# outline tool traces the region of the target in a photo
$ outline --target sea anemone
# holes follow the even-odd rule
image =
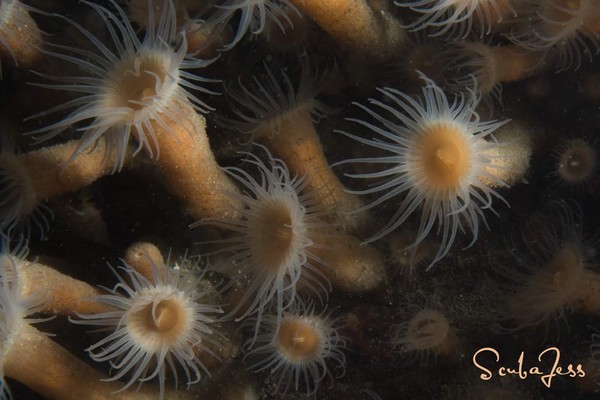
[[[287,11],[291,10],[300,16],[300,13],[289,0],[220,0],[214,7],[218,9],[207,21],[208,25],[217,24],[225,24],[234,16],[237,11],[240,11],[240,17],[236,34],[232,41],[224,47],[224,50],[229,50],[242,40],[243,36],[249,31],[254,35],[260,34],[264,29],[268,19],[276,24],[282,32],[285,32],[286,26],[293,28],[293,23]]]
[[[573,187],[581,187],[589,190],[596,186],[597,182],[597,156],[597,152],[594,144],[585,139],[578,138],[565,141],[558,146],[554,152],[555,158],[555,170],[553,174],[558,178],[560,183]]]
[[[235,117],[226,121],[226,125],[251,134],[263,143],[279,157],[284,160],[290,170],[298,176],[312,176],[306,183],[315,203],[320,205],[329,211],[335,222],[339,223],[349,230],[358,230],[369,223],[365,215],[349,217],[343,212],[358,208],[362,205],[358,197],[345,192],[342,184],[330,168],[314,123],[332,110],[315,98],[333,75],[333,70],[323,69],[322,64],[307,57],[298,60],[298,68],[275,70],[264,64],[264,73],[254,76],[249,81],[239,79],[235,82],[227,83],[225,91],[232,106]]]
[[[422,365],[426,365],[431,357],[456,355],[459,350],[459,341],[454,328],[444,314],[437,310],[426,308],[420,310],[409,320],[393,327],[391,342],[394,351],[404,354],[409,355],[409,362],[413,362],[419,360]]]
[[[198,302],[208,294],[198,288],[201,276],[194,276],[194,270],[185,275],[179,274],[176,270],[167,268],[160,274],[157,265],[153,269],[154,276],[153,282],[126,264],[119,268],[124,272],[123,277],[114,271],[119,281],[110,294],[98,296],[95,301],[114,307],[114,311],[98,314],[78,315],[79,319],[72,321],[78,324],[100,326],[113,331],[108,336],[86,349],[95,362],[109,361],[116,374],[107,380],[115,381],[129,374],[129,380],[120,390],[125,390],[136,382],[142,383],[157,377],[160,391],[159,398],[163,400],[168,370],[172,373],[177,385],[177,367],[184,371],[188,387],[201,379],[201,371],[209,374],[197,354],[204,351],[212,354],[206,345],[214,331],[210,326],[215,320],[213,316],[222,312],[220,307]]]
[[[0,232],[4,232],[13,236],[24,235],[28,237],[31,232],[33,225],[42,236],[49,228],[48,219],[52,217],[52,213],[47,206],[42,203],[43,198],[38,193],[26,167],[21,161],[13,143],[6,132],[2,132],[2,138],[0,138]]]
[[[584,350],[579,353],[578,352],[581,363],[577,366],[585,373],[578,375],[576,382],[577,388],[583,393],[598,393],[600,390],[600,331],[597,326],[590,326],[593,332],[589,340],[583,341],[577,348]]]
[[[352,56],[354,61],[360,64],[383,62],[387,61],[394,57],[403,44],[406,36],[397,19],[383,7],[377,7],[373,1],[361,0],[337,0],[333,1],[311,0],[289,0],[303,13],[314,21],[317,25],[337,42],[341,48],[349,52]]]
[[[450,75],[448,86],[452,91],[459,92],[472,85],[474,77],[477,84],[477,88],[484,101],[488,102],[492,99],[501,105],[502,101],[502,83],[519,81],[533,75],[537,70],[541,58],[539,53],[529,51],[514,45],[493,46],[482,42],[473,42],[461,41],[453,43],[446,48],[439,57],[447,60],[446,74]]]
[[[40,48],[42,44],[42,34],[34,20],[30,16],[29,12],[35,9],[18,0],[5,0],[0,2],[0,56],[2,59],[11,58],[15,65],[24,68],[30,68],[42,58]],[[0,62],[0,76],[2,71]]]
[[[597,247],[596,240],[585,238],[582,213],[572,209],[568,203],[560,202],[549,205],[550,215],[540,214],[533,216],[526,224],[522,232],[524,252],[515,245],[511,251],[515,261],[507,265],[497,265],[498,273],[508,281],[502,287],[508,300],[508,305],[505,319],[510,321],[504,328],[508,331],[536,328],[544,328],[547,334],[552,323],[566,322],[567,312],[574,311],[596,313],[600,311],[600,300],[598,296],[600,284],[600,276],[590,269],[593,265],[591,261]]]
[[[445,54],[444,48],[446,48],[447,44],[426,36],[421,32],[408,34],[406,42],[395,58],[390,64],[385,74],[386,78],[389,77],[393,82],[400,81],[408,87],[407,92],[412,93],[416,93],[420,92],[422,85],[421,74],[426,75],[436,82],[442,82],[444,78],[443,75],[446,60],[441,56]]]
[[[378,88],[385,100],[369,99],[374,108],[356,104],[380,124],[356,118],[348,118],[378,135],[374,140],[339,131],[357,142],[388,152],[389,156],[351,159],[337,163],[370,163],[379,164],[389,167],[380,171],[360,174],[349,174],[350,178],[371,179],[386,178],[369,189],[351,191],[357,194],[371,194],[384,193],[360,210],[370,209],[401,195],[405,195],[403,201],[382,229],[366,241],[373,242],[393,232],[417,209],[421,208],[421,220],[415,240],[411,247],[416,248],[432,230],[436,222],[441,233],[440,246],[431,265],[440,260],[447,254],[459,231],[468,228],[472,233],[472,245],[478,237],[480,221],[486,223],[482,209],[491,209],[493,197],[503,199],[498,193],[482,182],[484,178],[499,186],[504,185],[493,173],[493,158],[485,153],[499,146],[498,142],[484,140],[507,121],[482,121],[475,110],[481,97],[471,90],[466,94],[457,96],[451,104],[442,90],[431,80],[422,75],[425,85],[422,90],[424,100],[414,99],[402,92],[391,88]]]
[[[157,16],[167,13],[175,12],[176,19],[178,28],[190,19],[185,6],[185,1],[179,0],[127,0],[127,9],[130,21],[136,23],[142,28],[147,30],[150,22],[154,24],[153,30],[159,29],[160,19],[154,18],[155,14]],[[154,17],[152,21],[149,20],[150,17]],[[150,8],[152,8],[153,12],[150,12]]]
[[[296,58],[290,61],[298,66],[296,68],[272,67],[263,62],[260,74],[253,75],[249,79],[241,77],[234,81],[225,82],[225,94],[231,106],[234,117],[224,119],[224,125],[244,133],[252,134],[254,138],[268,138],[287,134],[288,127],[286,121],[306,115],[310,121],[318,121],[329,113],[332,109],[316,99],[336,72],[336,68],[326,68],[320,60],[315,60],[313,56],[305,50]]]
[[[11,393],[4,379],[4,358],[16,339],[22,334],[25,325],[44,321],[48,319],[31,318],[27,317],[40,311],[45,300],[43,296],[33,296],[24,297],[22,293],[19,269],[28,252],[27,243],[23,240],[11,249],[9,239],[1,234],[0,241],[0,364],[0,399],[11,399]]]
[[[228,219],[206,218],[193,225],[209,224],[231,231],[234,235],[217,243],[223,247],[214,253],[229,254],[219,268],[222,272],[240,275],[235,279],[248,278],[243,296],[233,309],[232,314],[244,309],[239,318],[244,318],[255,312],[258,325],[265,310],[274,298],[278,310],[284,310],[293,303],[300,283],[319,297],[330,290],[328,281],[320,270],[323,261],[314,253],[321,248],[317,242],[331,229],[322,221],[320,209],[314,206],[306,190],[308,177],[292,177],[284,162],[274,158],[266,150],[268,157],[267,166],[256,156],[249,154],[246,164],[257,168],[260,177],[256,179],[243,169],[232,167],[226,169],[227,173],[247,190],[244,195],[232,194],[238,197],[244,207],[238,211],[242,219]]]
[[[579,68],[583,54],[591,60],[593,54],[597,53],[600,48],[599,42],[600,36],[598,29],[597,22],[600,15],[600,5],[594,0],[549,0],[545,1],[529,0],[522,5],[525,17],[521,22],[521,27],[516,29],[507,36],[518,45],[532,51],[538,51],[547,54],[552,50],[558,57],[558,64],[559,70],[564,70],[572,67]]]
[[[404,26],[408,29],[415,30],[430,29],[434,32],[430,36],[443,36],[447,39],[452,38],[465,38],[472,33],[474,25],[479,31],[481,36],[490,34],[495,25],[509,15],[517,16],[510,0],[408,0],[408,1],[394,1],[397,6],[406,7],[421,15],[414,21]]]
[[[335,368],[342,370],[337,376],[343,376],[345,372],[345,356],[343,352],[347,345],[346,340],[338,332],[339,319],[330,319],[331,312],[316,314],[312,306],[299,300],[281,316],[268,314],[263,317],[260,323],[260,330],[253,347],[245,357],[258,360],[250,368],[257,372],[268,370],[272,378],[276,380],[276,392],[286,393],[291,385],[296,392],[303,386],[308,395],[314,395],[322,381],[328,379],[333,386],[334,376],[332,369],[327,363],[332,362]],[[252,344],[254,340],[247,343]]]
[[[79,139],[44,147],[22,154],[17,154],[9,136],[0,138],[0,194],[4,197],[0,202],[0,230],[16,235],[23,234],[28,237],[33,223],[42,236],[48,229],[48,218],[53,216],[45,202],[67,193],[71,193],[87,186],[111,172],[111,163],[116,157],[115,153],[111,153],[112,158],[107,158],[106,143],[102,141],[70,163],[64,165],[81,143]],[[131,154],[134,146],[128,146],[127,154]]]
[[[436,244],[433,239],[426,239],[421,242],[418,247],[411,251],[411,244],[414,243],[416,231],[411,227],[406,229],[394,232],[388,236],[388,262],[395,267],[394,272],[401,275],[410,276],[414,273],[414,268],[425,261],[435,252]]]
[[[90,123],[78,129],[82,134],[81,144],[71,157],[70,162],[103,138],[107,141],[107,151],[117,153],[114,170],[120,170],[123,165],[130,136],[134,136],[139,143],[136,152],[145,149],[150,156],[158,158],[159,150],[156,127],[164,127],[182,120],[186,121],[190,117],[177,108],[177,104],[190,102],[197,111],[205,112],[210,108],[187,90],[193,89],[206,93],[213,93],[196,83],[208,80],[185,70],[205,67],[210,61],[190,59],[186,57],[187,47],[184,33],[177,33],[175,11],[171,0],[165,0],[166,5],[157,25],[153,22],[155,18],[153,7],[148,7],[148,27],[144,39],[140,42],[125,13],[114,0],[109,1],[117,14],[100,5],[89,2],[83,2],[95,10],[104,22],[112,40],[115,50],[111,50],[90,32],[77,23],[65,17],[60,17],[73,26],[96,47],[97,52],[55,44],[48,45],[52,50],[44,50],[44,54],[72,63],[91,76],[54,76],[43,74],[38,75],[58,82],[49,84],[35,83],[36,86],[85,94],[33,117],[75,107],[71,113],[61,120],[29,133],[47,132],[40,139],[46,140],[59,134],[74,124],[91,119]]]

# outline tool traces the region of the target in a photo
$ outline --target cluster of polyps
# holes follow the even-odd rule
[[[190,71],[207,66],[209,62],[189,57],[186,36],[177,24],[185,19],[175,14],[183,7],[168,0],[163,2],[131,3],[131,10],[138,24],[146,28],[141,40],[124,10],[113,0],[106,6],[85,2],[105,25],[110,43],[105,43],[85,27],[63,16],[56,17],[92,44],[90,49],[47,43],[39,51],[39,56],[66,61],[84,73],[80,77],[38,73],[47,82],[35,82],[38,87],[75,93],[80,96],[35,115],[32,119],[48,117],[69,109],[66,117],[29,132],[43,141],[53,139],[76,125],[81,138],[20,155],[4,145],[1,163],[7,201],[3,201],[3,230],[15,235],[19,221],[25,221],[47,199],[82,188],[106,174],[120,172],[129,165],[131,158],[142,151],[158,166],[171,190],[183,200],[186,213],[197,219],[225,227],[247,227],[248,232],[241,240],[249,243],[249,249],[238,253],[236,257],[249,256],[255,262],[245,265],[245,273],[254,274],[238,307],[250,302],[248,314],[262,315],[271,299],[275,297],[280,310],[289,308],[301,275],[304,288],[325,297],[329,289],[327,275],[335,274],[333,281],[354,290],[371,289],[383,279],[381,256],[375,249],[357,247],[360,240],[333,228],[323,229],[332,208],[317,212],[321,205],[310,206],[303,191],[309,179],[292,177],[284,162],[271,158],[267,167],[256,157],[255,163],[263,174],[265,188],[241,169],[229,169],[236,179],[232,181],[217,164],[209,146],[202,115],[211,108],[194,93],[214,94],[202,84],[210,81]],[[119,282],[109,294],[102,294],[82,282],[72,280],[40,265],[27,269],[29,279],[46,273],[56,278],[42,285],[53,299],[61,297],[63,302],[50,301],[42,311],[63,312],[76,317],[72,320],[78,324],[103,326],[114,331],[88,349],[92,360],[110,363],[116,373],[108,381],[126,378],[127,382],[119,391],[125,393],[130,386],[157,378],[160,398],[166,397],[166,381],[182,372],[188,385],[199,381],[202,371],[209,372],[198,353],[216,354],[210,349],[213,315],[221,312],[219,307],[199,303],[205,293],[198,289],[199,281],[188,276],[182,277],[158,261],[142,271],[127,263],[123,265],[124,276],[117,275]],[[228,20],[238,10],[242,11],[240,30],[228,49],[240,40],[249,25],[258,34],[265,22],[259,17],[266,11],[271,20],[283,15],[283,3],[266,1],[247,4],[232,1],[217,5],[212,24]],[[313,354],[313,362],[321,366],[331,354],[342,365],[344,359],[339,349],[327,353],[324,341],[321,350]],[[306,389],[316,391],[321,374],[300,369],[296,372],[312,382]],[[26,383],[50,397],[69,396],[57,393],[73,380],[66,379],[54,392]],[[114,384],[103,387],[92,384],[82,396],[88,398],[94,391],[115,390]],[[254,189],[255,200],[240,193],[235,183]],[[92,379],[102,376],[69,360],[72,368],[86,372]],[[313,321],[323,320],[314,329],[326,328],[335,333],[325,318],[314,315]],[[69,307],[69,301],[87,294],[90,300]],[[343,348],[344,341],[329,345]],[[29,281],[24,286],[33,289],[35,284]],[[289,374],[289,368],[284,368],[282,376]],[[148,18],[139,18],[145,9]]]
[[[91,43],[88,48],[46,43],[40,50],[41,39],[18,1],[0,3],[0,22],[13,21],[0,27],[0,44],[16,62],[28,55],[10,35],[21,31],[23,43],[34,43],[35,57],[65,61],[84,73],[74,76],[39,73],[38,87],[80,95],[41,113],[27,123],[68,111],[66,116],[29,132],[47,141],[72,132],[75,140],[22,154],[5,144],[0,155],[0,228],[15,235],[19,222],[28,216],[45,230],[46,218],[37,211],[45,200],[83,188],[102,176],[130,168],[133,156],[143,151],[163,175],[166,187],[182,202],[183,213],[192,217],[198,227],[215,226],[223,237],[209,242],[218,273],[226,276],[226,316],[244,320],[251,328],[247,358],[255,371],[272,370],[278,391],[303,390],[312,395],[324,381],[333,380],[332,365],[343,371],[345,339],[339,335],[337,321],[307,305],[302,296],[312,295],[325,303],[330,291],[361,292],[377,288],[386,276],[377,241],[401,233],[402,252],[411,263],[439,242],[431,264],[444,260],[465,230],[474,244],[486,223],[485,213],[505,198],[499,191],[521,181],[528,165],[531,142],[504,119],[483,118],[477,109],[482,96],[490,93],[501,100],[500,83],[522,80],[536,72],[558,50],[560,69],[580,61],[574,54],[580,47],[591,50],[597,36],[587,17],[597,16],[597,7],[590,2],[532,1],[523,6],[512,1],[429,1],[397,2],[406,28],[446,39],[466,38],[474,28],[484,37],[507,31],[514,45],[495,46],[478,42],[456,42],[432,62],[427,56],[439,43],[424,49],[417,44],[403,76],[418,80],[419,94],[382,85],[368,102],[357,101],[344,133],[363,154],[339,162],[371,170],[350,175],[366,184],[352,192],[345,191],[337,169],[331,169],[315,118],[325,109],[315,98],[338,83],[336,73],[324,73],[317,63],[300,62],[298,68],[265,64],[259,74],[226,83],[227,110],[218,109],[270,150],[248,155],[241,165],[220,169],[209,144],[204,113],[209,112],[215,82],[195,73],[211,63],[191,56],[187,40],[194,40],[194,52],[207,50],[200,41],[200,20],[191,21],[188,15],[196,6],[183,1],[130,1],[128,14],[113,0],[106,6],[84,1],[105,26],[106,40],[66,17],[56,18]],[[113,330],[88,350],[93,361],[110,362],[115,372],[111,379],[82,367],[89,379],[108,379],[110,385],[90,385],[82,397],[119,389],[126,395],[130,386],[157,378],[160,398],[170,396],[168,381],[182,373],[190,385],[208,372],[220,328],[215,320],[221,309],[212,303],[204,303],[203,280],[182,276],[156,262],[144,273],[127,261],[109,295],[36,264],[22,269],[23,291],[61,293],[64,303],[51,298],[41,311],[69,314],[77,323],[107,327]],[[227,36],[220,26],[238,24],[233,38],[222,38],[221,53],[243,44],[247,33],[257,38],[269,23],[284,34],[301,14],[313,20],[352,57],[340,57],[339,71],[354,78],[365,58],[377,64],[388,60],[406,40],[399,21],[387,11],[396,6],[360,0],[332,1],[310,0],[250,1],[222,0],[207,13],[207,27]],[[580,301],[571,294],[581,283],[582,269],[561,267],[584,263],[574,247],[564,245],[546,272],[522,279],[529,283],[512,300],[513,319],[525,326],[562,314],[564,305]],[[403,325],[395,344],[408,352],[443,354],[457,342],[451,325],[435,312]],[[564,179],[588,180],[595,168],[595,153],[575,140],[558,162],[557,174]],[[6,360],[6,373],[55,398],[71,381],[52,392],[45,392],[35,383],[14,371]],[[415,70],[421,62],[441,79],[446,73],[454,76],[448,82],[436,82]],[[523,16],[534,19],[535,31],[525,31],[518,25]],[[30,304],[11,291],[4,300],[8,325],[11,298]],[[526,298],[532,292],[546,311],[535,309]],[[54,349],[24,324],[32,339]],[[369,211],[388,221],[377,227]],[[22,306],[20,319],[38,307]],[[370,231],[365,244],[354,235]],[[143,37],[129,19],[145,30]],[[11,30],[15,24],[33,29]],[[58,364],[78,366],[76,360]],[[44,283],[40,276],[55,277]],[[429,339],[420,344],[413,337]]]

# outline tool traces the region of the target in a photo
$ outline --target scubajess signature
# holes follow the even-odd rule
[[[474,353],[472,360],[474,365],[482,371],[480,378],[486,381],[491,380],[494,376],[495,371],[499,377],[512,375],[516,375],[523,380],[532,377],[539,377],[543,384],[550,389],[553,378],[557,376],[566,376],[572,378],[586,376],[581,364],[574,365],[570,363],[565,367],[560,365],[561,351],[555,347],[549,347],[539,353],[537,360],[545,365],[538,365],[528,366],[524,365],[524,361],[525,351],[521,352],[517,361],[516,365],[499,365],[501,357],[499,352],[495,349],[491,347],[486,347],[478,350]],[[487,367],[481,364],[481,358],[484,353],[492,353],[495,358],[496,365],[492,367]]]

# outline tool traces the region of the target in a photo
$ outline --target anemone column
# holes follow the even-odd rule
[[[331,211],[335,221],[340,223],[349,231],[363,231],[367,229],[370,219],[367,213],[351,213],[363,206],[361,199],[353,194],[346,192],[342,184],[330,168],[318,135],[311,117],[311,109],[303,109],[291,112],[278,118],[276,130],[271,124],[267,124],[257,131],[257,135],[270,148],[285,161],[289,169],[299,175],[308,177],[308,187],[315,202],[326,209]]]
[[[4,1],[0,2],[0,56],[4,59],[8,59],[12,58],[16,65],[22,68],[29,68],[35,65],[41,58],[40,47],[42,43],[42,34],[37,25],[28,12],[29,7],[17,0],[12,1]]]
[[[377,12],[368,5],[366,0],[290,0],[296,7],[308,15],[326,32],[351,53],[365,57],[370,60],[385,60],[390,58],[404,42],[405,34],[398,21],[386,12]]]
[[[214,216],[227,217],[231,216],[235,217],[237,203],[230,193],[237,193],[238,189],[221,169],[214,158],[205,130],[206,124],[204,117],[200,115],[187,102],[181,101],[168,106],[177,108],[177,114],[185,117],[176,123],[166,125],[157,121],[152,122],[156,134],[157,144],[160,151],[160,156],[156,158],[155,162],[164,174],[168,188],[183,201],[186,213],[197,219]]]
[[[88,121],[80,130],[82,136],[69,161],[74,160],[101,141],[106,141],[106,154],[114,159],[113,172],[123,168],[131,135],[139,142],[135,154],[143,149],[157,164],[165,176],[169,189],[183,200],[186,212],[196,218],[211,216],[230,216],[235,205],[227,193],[235,193],[237,189],[220,169],[212,153],[205,130],[205,119],[197,112],[208,112],[211,108],[190,91],[213,93],[202,85],[210,80],[188,71],[206,66],[210,61],[188,58],[187,43],[177,30],[175,10],[172,1],[165,1],[163,13],[155,25],[154,13],[150,13],[145,37],[141,41],[122,8],[111,0],[111,10],[99,4],[88,3],[105,23],[114,45],[112,51],[81,24],[61,16],[96,47],[96,52],[60,45],[51,46],[57,51],[43,51],[48,55],[74,64],[89,75],[68,77],[38,74],[57,83],[35,85],[51,89],[72,91],[86,94],[41,113],[41,115],[64,109],[75,109],[65,118],[29,133],[43,133],[42,140],[52,138],[77,123]]]
[[[414,99],[402,92],[390,88],[378,89],[385,100],[370,99],[370,107],[359,105],[375,122],[349,119],[374,132],[375,138],[365,138],[345,132],[341,132],[355,141],[388,153],[383,157],[367,157],[342,161],[388,166],[377,171],[350,175],[355,178],[372,179],[382,179],[376,186],[355,192],[361,194],[381,194],[363,208],[370,209],[394,198],[406,194],[382,229],[367,241],[378,240],[400,228],[415,210],[421,209],[421,217],[415,241],[409,248],[414,252],[437,224],[441,243],[432,264],[442,259],[448,252],[460,229],[467,227],[472,233],[474,243],[478,237],[480,221],[486,221],[482,209],[491,208],[493,198],[502,198],[493,188],[506,185],[497,172],[511,172],[505,165],[511,165],[517,153],[512,149],[487,138],[507,121],[482,121],[476,111],[480,98],[473,91],[450,102],[441,88],[423,75],[425,85],[422,89],[422,99]]]

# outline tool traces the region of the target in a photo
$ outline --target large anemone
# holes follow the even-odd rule
[[[591,59],[593,55],[600,51],[600,34],[597,23],[600,13],[600,4],[595,0],[549,0],[545,1],[531,0],[526,0],[522,6],[525,17],[521,21],[521,25],[508,35],[512,41],[530,51],[541,52],[557,58],[557,65],[561,71],[572,67],[579,68],[583,57]]]
[[[268,165],[254,155],[249,155],[246,164],[256,167],[259,173],[258,178],[253,177],[247,170],[235,167],[228,168],[227,172],[245,188],[245,194],[237,196],[244,206],[239,212],[241,219],[206,218],[198,223],[211,224],[232,232],[232,236],[217,243],[223,247],[218,252],[226,255],[226,260],[220,265],[223,272],[229,272],[234,279],[247,282],[243,296],[234,307],[233,313],[237,313],[239,318],[244,318],[256,312],[257,325],[261,321],[262,315],[271,303],[275,304],[280,313],[293,303],[300,285],[319,296],[328,291],[328,281],[320,270],[324,263],[317,255],[324,249],[319,243],[325,235],[331,235],[330,225],[321,220],[322,212],[311,202],[310,191],[306,190],[308,177],[292,177],[284,162],[269,155]]]
[[[61,120],[29,133],[43,133],[42,140],[54,137],[73,125],[90,121],[77,129],[82,135],[81,144],[72,156],[71,161],[90,148],[101,138],[106,139],[109,151],[117,152],[115,171],[122,168],[130,136],[134,136],[139,144],[136,152],[144,148],[151,157],[158,157],[159,151],[154,124],[161,126],[187,118],[173,105],[189,100],[197,111],[205,112],[210,108],[188,90],[196,90],[207,93],[212,93],[196,83],[208,80],[185,70],[203,67],[210,61],[191,59],[186,56],[187,46],[184,34],[177,31],[175,11],[171,0],[165,0],[164,12],[158,17],[153,14],[153,8],[149,7],[148,27],[144,39],[139,40],[125,13],[113,0],[109,0],[114,12],[98,4],[83,2],[95,10],[104,23],[112,41],[112,46],[105,44],[84,27],[65,17],[61,17],[83,34],[97,50],[95,51],[55,44],[48,45],[51,50],[44,50],[45,54],[73,64],[85,72],[84,76],[62,76],[40,75],[56,82],[47,84],[36,83],[36,86],[79,93],[83,95],[42,113],[46,114],[67,109],[76,109]],[[159,18],[158,23],[154,23],[154,18]]]
[[[370,209],[393,199],[400,199],[398,206],[380,231],[366,241],[371,242],[379,239],[394,231],[420,208],[421,216],[415,242],[411,246],[414,250],[438,224],[437,232],[441,232],[440,245],[432,264],[440,260],[447,254],[459,231],[466,229],[471,231],[474,243],[478,236],[480,222],[486,223],[483,209],[491,209],[494,197],[501,198],[497,192],[483,183],[488,180],[496,186],[502,186],[502,182],[491,173],[493,158],[485,154],[498,145],[494,140],[485,140],[496,129],[503,125],[505,121],[482,121],[475,110],[481,97],[474,91],[459,95],[451,102],[434,82],[423,76],[425,83],[422,92],[423,99],[415,99],[400,91],[390,88],[379,89],[385,100],[370,99],[371,108],[357,103],[375,122],[354,118],[348,119],[376,134],[375,138],[365,138],[351,133],[341,132],[353,140],[381,151],[387,155],[380,157],[369,157],[346,160],[341,163],[361,163],[381,165],[381,169],[375,172],[353,174],[349,176],[376,183],[370,188],[354,191],[353,193],[378,196],[363,208]]]
[[[109,361],[116,374],[107,380],[113,381],[128,376],[128,380],[121,390],[125,390],[136,382],[142,383],[158,377],[160,392],[159,398],[163,400],[168,371],[172,373],[176,385],[178,369],[184,372],[188,386],[199,381],[203,372],[209,374],[196,353],[201,352],[212,354],[205,344],[210,341],[213,330],[210,326],[214,321],[214,316],[222,312],[220,307],[200,302],[208,295],[205,290],[200,289],[199,281],[203,276],[193,276],[194,270],[184,275],[173,269],[166,269],[161,273],[158,266],[152,264],[153,280],[149,279],[126,264],[121,267],[122,275],[115,272],[119,281],[110,294],[98,296],[95,301],[114,307],[115,311],[88,315],[79,315],[80,319],[73,322],[80,324],[106,327],[111,332],[108,336],[86,349],[94,361],[99,362]]]
[[[405,26],[414,31],[426,29],[432,31],[431,36],[437,36],[466,38],[473,32],[474,28],[479,30],[481,36],[490,34],[493,26],[500,22],[507,15],[517,15],[511,4],[511,0],[415,0],[401,1],[395,0],[395,4],[400,7],[409,8],[420,16]]]
[[[19,159],[15,146],[10,137],[8,132],[1,132],[0,145],[0,232],[6,233],[15,236],[23,235],[28,237],[34,227],[42,236],[49,228],[48,219],[53,217],[50,209],[42,203],[42,199],[36,192],[28,172]]]
[[[237,30],[234,37],[230,43],[224,46],[224,50],[229,50],[242,40],[245,34],[249,32],[255,35],[259,34],[265,30],[265,26],[268,20],[277,25],[282,32],[285,32],[286,27],[293,27],[293,23],[288,13],[288,9],[300,15],[300,13],[290,0],[221,0],[216,2],[215,7],[216,11],[207,19],[208,24],[224,24],[230,21],[238,11],[240,16]]]
[[[334,376],[334,370],[332,366],[339,371],[341,377],[345,372],[345,355],[343,351],[347,345],[346,339],[339,334],[340,319],[331,319],[330,314],[323,313],[319,314],[315,312],[312,306],[299,301],[290,309],[286,310],[281,318],[275,315],[269,314],[264,317],[260,324],[260,332],[256,340],[255,346],[246,356],[255,361],[251,368],[257,372],[268,370],[276,383],[276,390],[285,394],[291,387],[297,392],[302,386],[308,395],[314,395],[322,381],[329,381],[333,386]]]
[[[548,206],[549,212],[539,213],[527,220],[521,234],[523,239],[510,248],[515,260],[497,266],[498,272],[508,281],[500,287],[505,291],[502,295],[507,301],[505,320],[502,329],[512,333],[519,330],[530,330],[541,329],[544,333],[541,339],[546,339],[552,328],[558,328],[562,322],[566,324],[568,315],[573,312],[596,313],[598,309],[598,300],[597,289],[600,278],[593,268],[597,265],[594,261],[599,239],[594,235],[590,236],[584,223],[585,219],[577,203],[571,202],[553,202]]]
[[[4,357],[10,350],[15,339],[23,334],[26,325],[47,320],[29,317],[41,310],[45,299],[43,296],[23,296],[19,270],[28,253],[27,243],[23,240],[11,246],[10,240],[5,235],[0,235],[0,399],[11,399],[11,393],[4,379]]]

